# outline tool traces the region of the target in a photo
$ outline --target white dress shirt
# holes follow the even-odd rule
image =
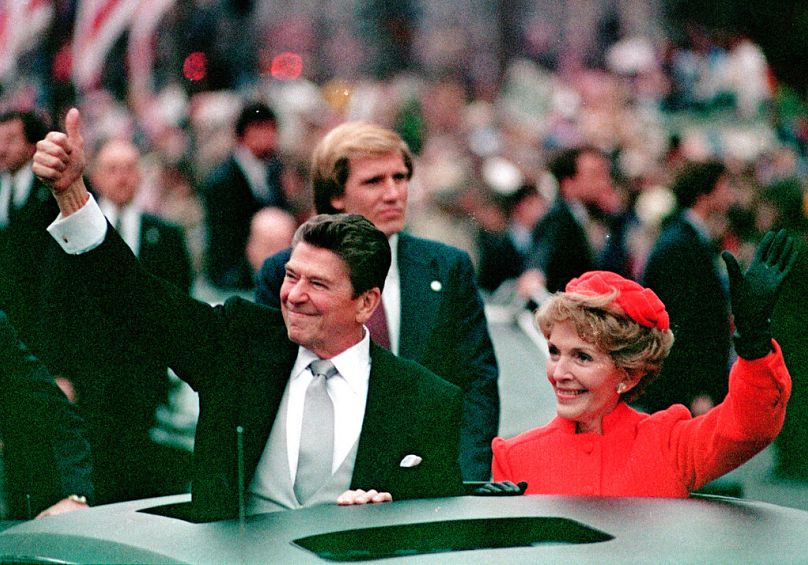
[[[370,372],[369,333],[365,328],[363,339],[359,342],[331,359],[339,373],[327,380],[327,390],[334,406],[334,454],[332,462],[332,474],[340,466],[359,438],[364,417]],[[288,399],[286,428],[287,432],[288,460],[292,485],[295,482],[306,391],[313,377],[307,368],[310,363],[318,358],[315,354],[301,346],[288,383]]]
[[[10,210],[12,206],[16,209],[20,208],[25,204],[29,197],[33,186],[34,178],[33,172],[29,163],[24,166],[14,173],[8,172],[4,172],[0,178],[0,227],[4,227],[9,224]]]
[[[401,298],[400,275],[398,264],[398,244],[399,234],[393,234],[388,239],[391,250],[391,265],[386,277],[384,289],[382,295],[383,304],[388,328],[391,350],[394,354],[398,355],[399,351],[401,311]]]
[[[119,207],[110,201],[102,198],[98,202],[99,208],[112,225],[115,226],[124,241],[132,250],[136,256],[139,256],[141,236],[141,218],[142,212],[133,204],[129,204],[123,207]]]
[[[66,218],[60,213],[54,221],[46,229],[66,253],[76,255],[84,253],[98,247],[103,241],[106,235],[107,227],[107,221],[93,196],[89,194],[89,199],[80,209]]]
[[[241,169],[247,180],[251,191],[256,198],[261,202],[267,202],[271,196],[270,192],[270,188],[267,181],[267,163],[254,155],[244,146],[239,145],[234,149],[233,156],[235,161]]]

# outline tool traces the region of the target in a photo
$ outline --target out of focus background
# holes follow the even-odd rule
[[[511,280],[486,279],[484,242],[506,233],[523,190],[539,195],[534,224],[548,207],[557,190],[546,168],[551,157],[564,148],[593,145],[607,155],[618,200],[610,211],[628,219],[616,233],[614,223],[596,220],[588,226],[596,252],[620,237],[620,268],[639,281],[664,219],[673,209],[672,183],[685,163],[717,160],[727,169],[738,195],[717,232],[716,245],[747,260],[763,230],[783,226],[804,243],[808,229],[808,99],[808,4],[784,0],[461,0],[435,2],[367,0],[0,0],[0,110],[33,110],[49,117],[56,128],[71,105],[81,109],[89,149],[110,137],[126,136],[138,146],[143,174],[136,198],[143,209],[182,227],[188,247],[195,295],[215,303],[234,293],[252,297],[250,285],[212,282],[206,271],[208,247],[203,185],[235,147],[234,123],[245,101],[263,101],[277,114],[277,159],[285,210],[297,225],[313,213],[307,166],[314,143],[330,128],[347,119],[369,119],[398,130],[417,156],[409,195],[408,232],[457,246],[469,252],[479,272],[501,369],[501,435],[508,436],[548,421],[554,404],[544,378],[542,340],[532,329]],[[786,426],[778,442],[727,479],[744,496],[808,509],[808,349],[802,320],[808,278],[804,253],[776,312],[775,333],[785,351],[795,383]],[[195,410],[194,395],[173,380],[172,405],[161,409],[152,436],[181,450],[191,450]]]

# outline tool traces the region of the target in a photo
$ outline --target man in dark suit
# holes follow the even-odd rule
[[[643,395],[642,406],[654,412],[676,403],[685,404],[697,415],[722,401],[727,392],[730,347],[729,300],[727,284],[719,267],[719,245],[728,210],[737,197],[725,167],[718,161],[688,164],[677,177],[672,188],[678,209],[666,222],[650,253],[643,275],[643,284],[654,290],[667,307],[676,340],[658,378]]]
[[[611,180],[609,161],[603,153],[594,147],[584,146],[565,150],[553,159],[549,166],[549,170],[557,182],[558,190],[555,201],[534,229],[532,250],[527,261],[529,277],[534,277],[536,272],[541,273],[546,291],[553,292],[562,291],[570,280],[597,267],[598,246],[590,237],[590,228],[593,224],[590,210],[601,212],[614,212],[620,205]]]
[[[89,436],[93,450],[98,503],[106,503],[185,492],[190,479],[190,452],[163,445],[151,440],[150,432],[155,424],[155,412],[160,405],[167,403],[169,384],[168,366],[137,347],[133,329],[111,318],[91,300],[93,290],[80,287],[71,295],[59,289],[72,288],[70,266],[61,260],[61,268],[52,271],[53,297],[51,312],[53,344],[58,344],[62,352],[61,375],[73,384],[79,408],[88,425]],[[173,284],[184,293],[189,293],[192,281],[191,264],[183,232],[180,227],[143,211],[135,199],[141,184],[140,153],[137,147],[128,139],[110,139],[103,142],[96,153],[90,173],[91,185],[97,193],[101,210],[149,272]],[[70,330],[81,320],[82,331],[80,335]]]
[[[44,120],[34,113],[13,111],[0,115],[0,309],[4,309],[22,338],[37,355],[44,356],[40,337],[45,329],[42,323],[42,311],[45,296],[44,277],[48,269],[45,265],[47,254],[56,247],[44,230],[58,211],[45,185],[35,178],[31,170],[31,160],[36,148],[34,144],[48,132]],[[51,359],[42,357],[47,363]]]
[[[5,518],[19,519],[56,514],[87,507],[93,496],[89,446],[83,434],[82,421],[53,380],[45,367],[21,342],[4,312],[0,309],[0,435],[2,439],[2,457],[5,474],[3,483],[7,512]]]
[[[330,472],[320,491],[340,494],[341,504],[362,503],[405,498],[455,495],[463,493],[457,457],[462,396],[459,390],[413,362],[400,359],[371,342],[364,324],[378,305],[390,261],[390,249],[385,236],[359,215],[319,216],[299,228],[281,292],[281,311],[234,297],[218,308],[195,300],[144,271],[107,223],[81,179],[84,161],[78,110],[71,109],[66,116],[66,134],[52,131],[38,146],[32,170],[49,183],[63,215],[47,229],[67,252],[79,254],[70,261],[79,283],[91,287],[103,310],[135,329],[132,337],[143,350],[168,364],[199,393],[200,410],[195,447],[193,503],[200,518],[234,517],[239,509],[239,451],[242,455],[247,503],[254,512],[326,502],[322,498],[302,499],[291,489],[302,469],[296,466],[303,441],[319,434],[306,434],[307,387],[316,380],[310,361],[330,360],[338,373],[326,381],[327,394],[333,400],[333,448],[329,450]],[[271,473],[279,467],[287,473]]]
[[[481,230],[478,239],[480,257],[478,269],[478,280],[480,287],[490,292],[496,291],[505,281],[517,279],[526,269],[526,263],[531,247],[533,231],[547,209],[547,204],[535,186],[531,184],[523,184],[512,193],[500,197],[499,202],[507,223],[503,231],[495,232]]]
[[[349,122],[332,129],[313,150],[312,167],[315,207],[318,213],[348,212],[365,216],[388,237],[393,254],[392,267],[387,275],[382,305],[369,325],[373,339],[391,349],[392,353],[414,360],[464,390],[464,403],[460,458],[464,479],[471,481],[489,480],[491,470],[491,441],[497,432],[499,420],[498,368],[471,262],[467,254],[455,248],[438,242],[414,237],[404,233],[408,186],[413,170],[413,158],[405,142],[395,132],[367,122]],[[286,263],[291,255],[288,250],[267,259],[257,277],[256,301],[277,307]]]
[[[263,103],[251,103],[244,107],[236,123],[236,146],[232,154],[218,167],[214,170],[204,184],[201,192],[206,214],[207,237],[206,258],[206,273],[211,283],[218,287],[228,289],[247,289],[253,287],[253,272],[245,254],[251,219],[256,212],[265,207],[287,208],[287,200],[281,186],[281,162],[277,154],[277,121],[274,112]]]

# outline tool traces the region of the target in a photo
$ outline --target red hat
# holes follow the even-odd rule
[[[657,295],[650,289],[644,287],[633,281],[609,271],[590,271],[570,281],[565,288],[566,292],[575,293],[593,296],[609,294],[615,290],[619,291],[614,301],[629,317],[640,325],[665,331],[670,327],[669,317],[664,305]]]

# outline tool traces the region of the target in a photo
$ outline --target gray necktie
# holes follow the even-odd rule
[[[294,491],[298,501],[302,504],[331,478],[334,443],[334,413],[333,404],[328,394],[326,380],[336,374],[337,370],[330,360],[315,360],[308,366],[314,376],[306,391],[303,414],[299,453]]]

